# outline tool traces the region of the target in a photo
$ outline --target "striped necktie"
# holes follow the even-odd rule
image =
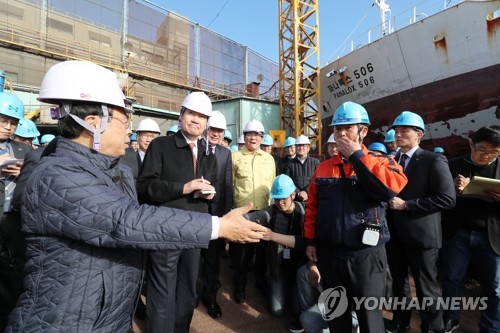
[[[193,143],[189,143],[189,145],[191,149],[193,160],[193,164],[194,176],[196,179],[197,169],[197,158],[194,148],[195,150],[195,144]]]

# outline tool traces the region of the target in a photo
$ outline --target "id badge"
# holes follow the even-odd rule
[[[285,248],[283,251],[283,259],[290,259],[290,250],[289,248]]]

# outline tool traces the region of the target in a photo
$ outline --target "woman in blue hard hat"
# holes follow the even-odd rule
[[[297,319],[300,313],[297,296],[296,279],[297,271],[300,266],[306,263],[304,240],[302,236],[302,228],[305,212],[304,204],[294,201],[296,194],[296,188],[292,179],[286,175],[280,175],[274,179],[271,189],[271,198],[275,200],[273,204],[259,211],[247,214],[249,220],[258,222],[263,225],[269,227],[268,240],[273,240],[273,233],[284,235],[293,235],[293,239],[288,238],[287,245],[281,245],[275,242],[269,242],[267,250],[268,290],[268,298],[271,315],[282,316],[289,308]]]
[[[136,153],[139,149],[139,145],[137,139],[137,135],[138,134],[134,133],[132,134],[131,134],[129,138],[130,138],[130,146]]]
[[[391,130],[387,131],[384,141],[385,144],[387,148],[387,154],[395,155],[398,149],[398,147],[396,143],[395,132],[395,130],[393,129],[389,129]]]
[[[42,136],[40,142],[42,146],[47,146],[55,137],[55,135],[51,134],[46,134]]]
[[[290,160],[296,157],[296,145],[295,147],[296,139],[293,137],[287,137],[284,144],[285,156],[284,156],[277,161],[276,166],[276,174],[280,174],[283,173],[284,165],[286,163]]]
[[[223,147],[227,147],[228,148],[232,141],[232,135],[231,133],[227,128],[224,132],[224,136],[222,141],[221,144]]]
[[[11,199],[13,196],[16,184],[25,155],[32,150],[31,146],[11,139],[18,126],[20,120],[24,118],[24,106],[21,100],[11,93],[3,92],[3,85],[0,86],[0,159],[1,167],[0,184],[0,223],[2,227],[0,230],[0,248],[2,248],[2,254],[6,254],[6,260],[0,260],[0,271],[7,274],[0,279],[1,302],[0,311],[0,330],[2,333],[9,313],[15,305],[18,296],[22,290],[23,270],[22,263],[24,254],[22,242],[17,236],[20,232],[20,222],[18,218],[18,214],[11,213]],[[19,244],[21,246],[18,251]],[[8,276],[10,278],[2,278]]]
[[[22,142],[30,146],[34,149],[38,148],[32,144],[33,140],[38,137],[40,134],[34,122],[27,118],[23,118],[19,120],[18,126],[12,137],[14,141]]]
[[[387,155],[387,151],[386,147],[383,143],[377,142],[373,142],[368,146],[368,150],[371,152],[381,155]]]
[[[267,134],[265,134],[262,142],[260,147],[261,147],[262,150],[270,154],[272,153],[272,150],[274,141],[271,135]]]

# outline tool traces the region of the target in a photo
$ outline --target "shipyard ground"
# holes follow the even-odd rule
[[[248,274],[249,281],[246,292],[246,301],[243,305],[236,304],[232,298],[232,271],[228,266],[228,259],[221,259],[221,282],[222,286],[218,296],[218,302],[221,307],[223,315],[221,318],[215,320],[208,315],[204,306],[200,304],[195,311],[190,331],[192,333],[227,333],[231,332],[246,333],[284,333],[288,332],[287,325],[291,320],[291,316],[286,316],[278,318],[271,316],[267,310],[266,305],[266,300],[258,290],[254,288],[253,277],[253,273]],[[461,317],[460,328],[452,332],[455,333],[478,333],[478,324],[480,313],[479,311],[463,311]],[[478,296],[479,292],[479,285],[472,280],[467,284],[464,292],[465,296]],[[419,327],[420,323],[419,315],[415,312],[412,317],[411,330],[407,333],[416,333],[420,332]],[[136,319],[134,322],[134,333],[146,333],[143,321]],[[385,313],[383,316],[389,319],[393,316],[389,313]]]

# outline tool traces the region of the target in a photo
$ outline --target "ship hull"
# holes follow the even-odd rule
[[[427,150],[437,146],[444,147],[448,156],[457,156],[468,151],[468,136],[481,127],[500,123],[500,19],[487,16],[500,8],[500,1],[466,1],[417,23],[386,36],[339,59],[321,69],[321,91],[322,119],[325,138],[332,132],[329,126],[334,110],[342,103],[349,100],[363,104],[369,112],[371,123],[371,131],[367,142],[383,140],[385,133],[399,113],[405,110],[416,112],[423,117],[427,127],[421,146]]]

